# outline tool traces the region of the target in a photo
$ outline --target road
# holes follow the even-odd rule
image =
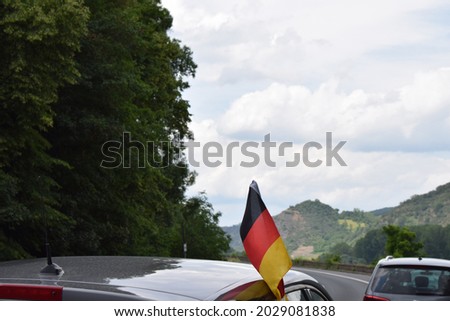
[[[371,275],[352,273],[337,272],[335,271],[300,268],[295,268],[295,269],[306,273],[317,279],[328,291],[334,300],[339,301],[361,301]]]

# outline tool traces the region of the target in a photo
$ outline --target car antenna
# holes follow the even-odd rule
[[[43,268],[41,269],[40,274],[43,275],[61,276],[64,272],[62,268],[58,265],[57,264],[52,262],[51,249],[50,242],[49,244],[48,237],[47,225],[46,223],[45,232],[45,244],[47,260],[47,265]]]
[[[51,248],[48,236],[48,226],[47,213],[45,210],[43,205],[42,204],[45,231],[45,248],[47,260],[47,265],[41,269],[40,274],[41,278],[42,276],[44,280],[49,278],[50,280],[57,279],[53,281],[56,281],[62,276],[64,272],[62,268],[58,265],[52,262],[51,249]],[[40,176],[38,176],[38,181],[40,178]]]

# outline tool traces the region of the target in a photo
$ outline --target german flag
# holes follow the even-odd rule
[[[260,274],[279,301],[284,295],[284,288],[283,277],[291,267],[292,263],[285,246],[276,226],[261,197],[257,183],[252,180],[249,190],[246,207],[242,223],[240,229],[241,238],[247,255],[250,261]]]

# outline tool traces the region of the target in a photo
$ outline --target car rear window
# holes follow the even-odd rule
[[[431,295],[450,296],[450,269],[446,268],[421,266],[385,266],[379,268],[372,284],[372,291],[380,293],[400,294],[423,295]]]

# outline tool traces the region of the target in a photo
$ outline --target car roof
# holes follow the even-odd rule
[[[57,284],[62,286],[133,294],[142,298],[160,300],[213,300],[230,291],[240,286],[261,280],[259,273],[249,264],[220,261],[151,257],[97,256],[82,257],[57,257],[52,260],[63,268],[64,273],[59,279]],[[43,283],[39,273],[46,263],[46,259],[33,259],[29,260],[12,261],[0,263],[0,283]],[[313,278],[301,272],[290,270],[284,278],[286,284],[306,280],[314,280]]]
[[[450,268],[450,260],[441,259],[433,258],[409,257],[403,258],[396,258],[388,257],[379,261],[379,266],[385,266],[408,265],[415,265],[415,266],[419,265],[428,266],[445,267]]]

